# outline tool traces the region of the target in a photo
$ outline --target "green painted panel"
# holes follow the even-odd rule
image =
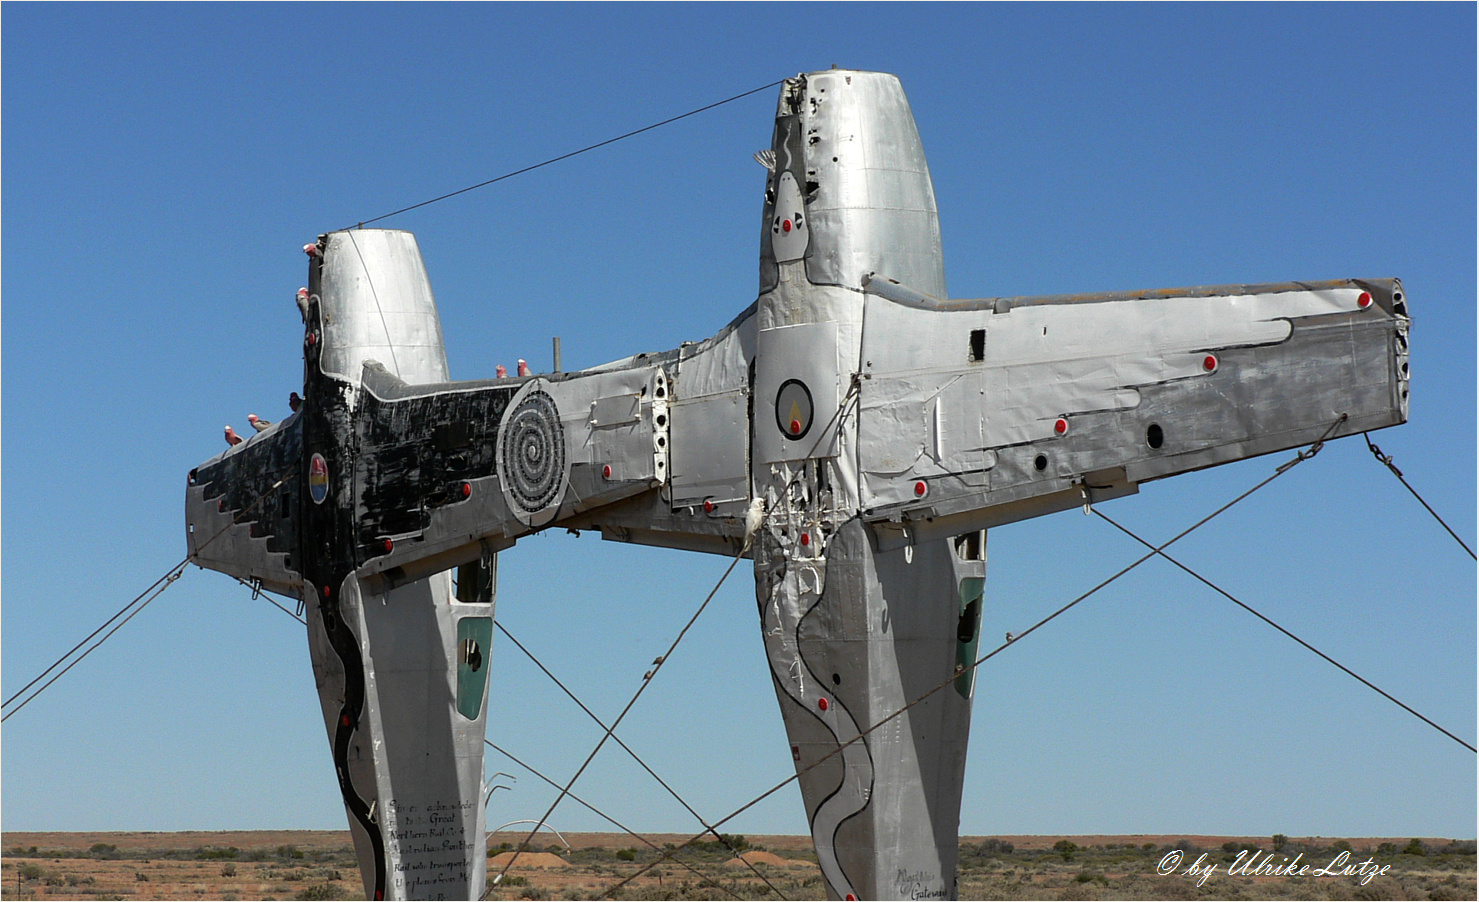
[[[487,684],[493,625],[492,619],[487,617],[466,617],[458,620],[457,671],[457,710],[465,717],[474,721],[480,714]]]
[[[984,589],[984,577],[967,577],[961,580],[959,589],[960,601],[960,614],[957,626],[957,643],[956,666],[958,672],[968,667],[975,661],[979,641],[981,612]],[[961,672],[954,681],[955,690],[968,701],[972,696],[975,679],[975,668]]]

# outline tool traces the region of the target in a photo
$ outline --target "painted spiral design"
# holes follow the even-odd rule
[[[526,514],[538,513],[557,501],[562,488],[565,466],[565,449],[563,432],[554,400],[543,391],[535,391],[528,394],[506,419],[501,440],[502,481],[508,500]]]

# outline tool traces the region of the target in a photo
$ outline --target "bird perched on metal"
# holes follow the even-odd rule
[[[297,292],[296,298],[296,302],[301,315],[304,322],[307,323],[309,316],[309,293],[307,287],[300,287]]]
[[[526,361],[520,358],[517,362],[517,374],[521,377],[525,377],[530,375],[530,371]]]
[[[291,411],[296,413],[300,410],[303,400],[296,391],[290,392],[290,394],[288,401]]]
[[[270,428],[274,423],[261,419],[254,414],[249,414],[247,419],[252,427],[259,433],[265,431]]]
[[[644,674],[643,679],[645,681],[651,679],[654,673],[655,672],[650,670]]]
[[[233,446],[240,444],[245,440],[242,437],[235,433],[233,427],[229,424],[224,427],[224,438],[228,445]]]
[[[507,378],[507,371],[505,366],[501,364],[498,364],[495,369],[495,374],[497,378]]]
[[[756,496],[747,510],[746,517],[744,539],[744,547],[749,548],[754,536],[762,524],[765,512],[765,500],[763,496]]]
[[[1006,632],[1005,637],[1005,642],[1009,643],[1013,642],[1016,638],[1012,632]]]

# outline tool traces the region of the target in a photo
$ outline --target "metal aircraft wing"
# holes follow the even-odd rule
[[[599,530],[606,539],[733,555],[743,547],[746,512],[750,501],[750,374],[756,336],[752,306],[712,338],[668,352],[638,355],[584,371],[538,377],[407,386],[374,364],[365,367],[356,420],[359,463],[355,477],[362,573],[395,585],[478,559],[482,553],[510,547],[518,537],[541,528]]]
[[[1392,279],[1226,286],[1078,296],[939,301],[883,278],[868,282],[857,396],[858,466],[863,513],[884,535],[903,540],[967,532],[1136,491],[1139,482],[1406,422],[1408,384],[1406,303],[1400,282]]]
[[[605,370],[477,382],[407,385],[374,364],[366,365],[355,420],[357,456],[354,478],[361,575],[396,585],[479,559],[484,554],[511,546],[519,536],[654,490],[665,482],[668,463],[668,378],[663,367],[634,358]]]
[[[298,546],[299,471],[302,466],[302,423],[295,414],[258,433],[189,472],[186,499],[187,545],[194,563],[206,568],[221,571],[270,591],[297,598],[302,586],[301,572],[294,566],[293,555]]]
[[[608,539],[732,554],[741,547],[749,498],[749,371],[754,342],[753,307],[714,338],[663,354],[640,355],[581,372],[463,382],[407,384],[373,361],[365,363],[358,386],[336,383],[353,396],[346,424],[352,435],[348,473],[305,451],[302,423],[296,415],[193,470],[187,494],[187,537],[196,563],[298,598],[303,578],[293,561],[301,521],[329,495],[353,497],[353,541],[345,546],[349,566],[382,591],[478,560],[541,528],[597,529]]]

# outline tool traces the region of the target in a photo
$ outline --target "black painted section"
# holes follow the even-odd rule
[[[422,532],[437,508],[466,501],[463,484],[497,475],[497,435],[510,401],[523,383],[509,380],[423,395],[386,372],[371,369],[351,411],[351,384],[322,371],[321,245],[310,264],[310,310],[303,337],[304,379],[302,406],[269,436],[254,437],[236,451],[191,473],[191,483],[204,486],[204,496],[249,525],[253,537],[266,538],[269,551],[288,554],[289,565],[303,576],[305,600],[316,604],[329,642],[345,673],[344,697],[331,736],[334,766],[345,807],[370,838],[374,861],[373,899],[383,898],[388,886],[385,838],[349,773],[348,752],[366,709],[365,667],[359,642],[341,606],[340,591],[367,559],[387,553],[385,539]],[[328,495],[317,505],[309,492],[309,462],[315,454],[323,456],[328,472]]]
[[[357,455],[363,472],[358,509],[360,542],[370,556],[384,553],[382,538],[425,530],[435,509],[463,501],[462,483],[496,474],[496,440],[500,423],[518,384],[385,400],[367,391],[362,394],[356,427]]]
[[[354,424],[348,404],[349,385],[323,373],[320,365],[323,343],[320,302],[322,242],[310,265],[310,313],[304,336],[304,400],[300,411],[304,464],[300,468],[298,500],[301,514],[300,554],[305,594],[314,593],[328,640],[341,662],[345,675],[344,698],[335,725],[332,746],[335,771],[346,808],[369,836],[374,856],[373,899],[383,899],[386,889],[386,858],[384,838],[377,823],[370,816],[370,807],[352,784],[348,766],[348,748],[365,709],[366,693],[363,661],[358,640],[345,621],[341,606],[340,591],[356,568],[353,479],[353,448]],[[308,462],[315,453],[322,455],[328,465],[329,491],[323,502],[315,505],[308,491]]]
[[[192,481],[202,486],[205,500],[218,502],[223,512],[233,513],[239,523],[249,523],[252,537],[267,538],[266,547],[270,552],[290,554],[290,567],[299,543],[298,480],[290,479],[274,489],[278,482],[302,466],[302,430],[300,418],[293,414],[269,436],[254,437],[235,452],[192,472]]]
[[[358,396],[356,409],[350,410],[350,383],[324,373],[320,364],[323,345],[320,303],[320,257],[315,257],[310,268],[310,315],[304,338],[304,399],[297,425],[299,474],[296,497],[298,551],[306,593],[314,593],[329,642],[345,669],[345,695],[332,737],[334,765],[345,806],[369,836],[374,853],[374,898],[383,898],[387,885],[385,841],[378,824],[370,817],[369,805],[353,785],[348,767],[349,746],[365,711],[366,685],[360,643],[345,621],[339,590],[368,558],[386,553],[385,538],[424,531],[435,508],[464,501],[463,483],[496,474],[496,438],[502,417],[519,384],[426,394],[399,391],[405,386],[389,374],[377,373],[371,381],[398,389],[378,394],[367,386]],[[315,505],[308,490],[308,462],[315,453],[324,456],[330,483],[325,501]]]

